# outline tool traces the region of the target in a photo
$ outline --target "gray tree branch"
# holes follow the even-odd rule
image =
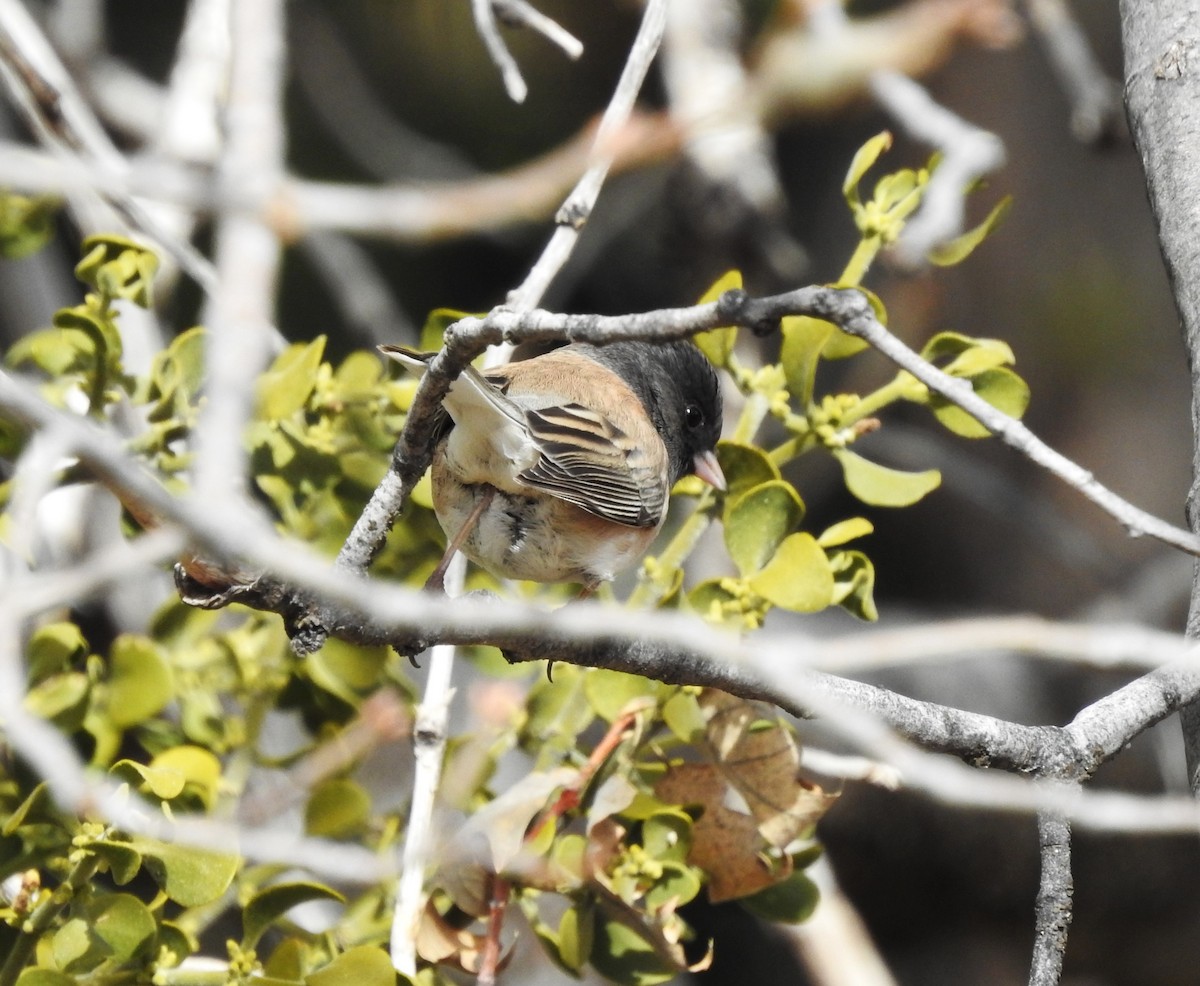
[[[1195,136],[1200,130],[1200,2],[1193,0],[1168,4],[1123,0],[1120,5],[1125,56],[1125,100],[1131,131],[1142,160],[1150,201],[1157,225],[1160,245],[1180,316],[1191,375],[1193,436],[1193,481],[1187,497],[1187,513],[1192,530],[1200,530],[1200,401],[1200,240],[1196,235],[1196,217],[1200,212],[1200,161],[1195,153]],[[1200,707],[1190,706],[1181,713],[1189,779],[1193,793],[1200,795]],[[1200,569],[1195,569],[1187,627],[1189,637],[1200,637]]]

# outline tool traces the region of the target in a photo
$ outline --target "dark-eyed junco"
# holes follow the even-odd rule
[[[436,435],[431,474],[435,512],[452,545],[496,576],[545,582],[582,582],[588,591],[637,561],[664,522],[671,486],[690,473],[721,489],[725,482],[714,451],[721,429],[721,405],[716,371],[690,341],[668,343],[618,342],[603,346],[575,344],[482,373],[469,366],[455,381],[443,402],[447,414]],[[420,373],[432,355],[385,344],[381,352]]]

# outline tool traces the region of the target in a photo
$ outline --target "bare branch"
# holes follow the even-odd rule
[[[478,33],[483,41],[490,57],[500,72],[508,97],[518,104],[524,102],[528,90],[515,59],[509,51],[500,35],[499,27],[496,17],[496,7],[493,0],[471,0],[472,11]]]
[[[908,371],[931,390],[965,410],[996,435],[1034,462],[1085,496],[1124,526],[1131,536],[1149,536],[1194,555],[1200,555],[1200,537],[1169,524],[1132,505],[1099,483],[1092,474],[1054,450],[1039,439],[1021,422],[997,410],[973,392],[968,381],[951,377],[924,360],[888,331],[873,315],[864,310],[859,317],[851,317],[845,322],[836,319],[844,330],[861,337],[903,369]]]
[[[0,70],[22,113],[43,142],[64,159],[81,161],[85,168],[120,181],[126,169],[124,158],[111,142],[38,27],[19,0],[0,0]],[[216,279],[211,265],[188,242],[179,240],[164,229],[131,194],[110,192],[106,200],[133,228],[149,236],[203,287],[212,290]]]
[[[1063,961],[1073,914],[1073,884],[1071,862],[1071,826],[1069,820],[1055,813],[1043,812],[1038,815],[1038,827],[1041,864],[1041,874],[1035,909],[1035,940],[1028,986],[1058,986],[1061,979]]]
[[[998,651],[1025,655],[1039,659],[1059,659],[1097,668],[1151,668],[1181,657],[1189,647],[1182,635],[1134,625],[1117,625],[1106,623],[1061,623],[1034,616],[1012,616],[939,621],[886,630],[869,630],[821,642],[818,667],[834,673],[851,673],[921,662],[934,662],[990,655]]]
[[[416,762],[401,869],[397,883],[396,900],[391,929],[390,942],[393,966],[402,973],[413,977],[416,973],[418,928],[425,901],[424,882],[434,843],[434,816],[437,794],[440,789],[450,707],[455,691],[452,682],[457,648],[449,644],[432,647],[428,676],[414,727],[414,754]],[[460,555],[447,573],[450,591],[461,591],[465,562]]]
[[[557,47],[570,59],[576,60],[583,54],[584,46],[577,38],[555,21],[536,9],[526,0],[493,0],[493,5],[499,18],[514,25],[523,26],[540,34]]]
[[[558,47],[570,58],[575,59],[582,54],[583,46],[576,38],[550,18],[540,13],[524,0],[471,0],[472,12],[478,32],[493,62],[499,70],[509,98],[518,103],[524,103],[528,90],[518,64],[501,37],[499,26],[500,21],[530,28],[541,34]]]
[[[506,302],[509,307],[521,311],[534,308],[541,300],[547,288],[569,257],[582,228],[586,224],[617,153],[619,138],[633,112],[635,101],[661,43],[665,27],[668,0],[647,0],[643,18],[618,82],[597,130],[588,168],[559,210],[556,219],[558,225],[549,242],[522,285],[510,292]]]
[[[1092,144],[1102,143],[1121,133],[1125,126],[1124,109],[1118,84],[1103,71],[1086,36],[1065,0],[1026,0],[1031,20],[1045,48],[1047,56],[1069,100],[1071,108],[1071,131],[1078,140]]]

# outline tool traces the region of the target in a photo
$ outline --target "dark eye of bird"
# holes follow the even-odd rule
[[[693,429],[700,427],[704,422],[704,414],[697,404],[688,404],[685,409],[685,422],[688,428]]]

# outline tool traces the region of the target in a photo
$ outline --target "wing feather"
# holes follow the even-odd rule
[[[522,481],[574,504],[594,515],[629,527],[649,527],[657,525],[663,513],[666,498],[665,479],[644,464],[644,458],[625,433],[604,416],[577,403],[526,411],[530,433],[540,454],[533,465],[518,475]]]

